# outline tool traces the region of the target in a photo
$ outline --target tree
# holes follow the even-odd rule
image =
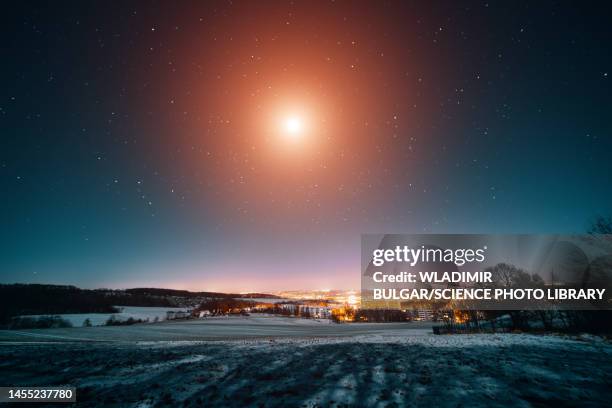
[[[592,235],[599,234],[612,234],[612,217],[597,216],[588,229],[587,232]]]
[[[500,263],[485,270],[492,273],[492,286],[513,287],[527,287],[532,286],[534,278],[539,281],[541,279],[538,274],[533,276],[521,269],[513,265],[505,263]],[[508,313],[511,319],[513,329],[526,329],[528,325],[528,319],[526,314],[519,310],[507,311],[494,310],[484,312],[488,319],[494,319],[503,313]]]
[[[504,287],[508,287],[517,286],[517,283],[521,282],[525,282],[525,280],[530,280],[529,276],[526,272],[519,268],[513,265],[505,263],[499,263],[492,267],[486,269],[486,271],[491,272],[492,274],[491,278],[494,284],[500,285]]]

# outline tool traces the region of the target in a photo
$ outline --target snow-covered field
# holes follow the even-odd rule
[[[0,330],[0,342],[81,341],[107,342],[172,341],[223,340],[234,339],[298,337],[338,337],[364,335],[425,335],[432,336],[432,323],[422,322],[395,324],[391,323],[381,324],[371,323],[349,324],[335,324],[325,319],[318,320],[253,314],[249,316],[238,316],[216,317],[201,319],[170,321],[124,326],[119,330],[115,327],[102,326],[47,329],[13,330]]]
[[[167,322],[134,326],[63,329],[31,331],[12,337],[5,332],[0,333],[0,377],[5,385],[51,385],[68,384],[76,386],[79,406],[114,406],[299,407],[327,407],[350,406],[380,407],[423,406],[432,407],[483,406],[607,406],[612,398],[612,344],[597,337],[585,336],[575,338],[518,334],[451,335],[435,336],[425,324],[328,324],[276,317],[259,316],[184,322]],[[240,326],[246,334],[239,336],[236,331]],[[58,337],[42,337],[46,332]],[[122,333],[133,335],[132,342]]]
[[[286,302],[289,300],[285,298],[235,298],[236,300],[253,302],[254,303],[258,302],[263,303],[273,303],[271,304],[277,303],[281,303]]]
[[[87,318],[88,318],[93,326],[100,326],[105,324],[108,319],[112,316],[120,320],[126,320],[130,318],[146,320],[153,322],[156,318],[160,321],[166,319],[166,311],[182,311],[186,310],[185,308],[163,307],[147,307],[125,306],[115,306],[121,311],[118,313],[97,313],[75,314],[65,314],[53,315],[55,316],[59,316],[63,319],[68,321],[75,327],[81,327]],[[22,317],[29,317],[36,318],[47,315],[30,315]]]

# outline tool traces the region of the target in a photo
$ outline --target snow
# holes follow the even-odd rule
[[[90,319],[91,324],[94,326],[99,326],[104,325],[109,318],[113,316],[120,320],[126,320],[129,318],[147,320],[153,322],[157,316],[159,321],[166,320],[166,311],[183,311],[187,310],[186,308],[166,307],[147,307],[125,306],[115,306],[121,311],[118,313],[96,313],[74,314],[59,314],[53,316],[58,316],[70,322],[75,327],[81,327],[86,319]],[[37,318],[47,315],[28,315],[22,317],[28,317]]]
[[[245,301],[256,303],[283,303],[292,301],[291,299],[279,298],[235,298],[236,300]]]
[[[310,407],[347,405],[371,407],[400,406],[485,407],[489,406],[578,405],[604,406],[611,397],[608,374],[612,366],[612,345],[598,338],[508,334],[406,336],[390,335],[384,334],[312,338],[296,337],[174,342],[102,343],[25,344],[0,346],[0,374],[7,385],[69,384],[77,387],[79,401],[88,406],[101,406],[120,403],[124,406],[184,406],[237,407],[263,405],[273,407],[297,406]],[[109,327],[104,330],[120,331],[126,327]]]
[[[313,326],[335,324],[329,319],[315,319],[295,317],[289,317],[260,313],[253,313],[248,316],[235,316],[231,315],[227,316],[216,316],[203,318],[207,321],[214,322],[217,324],[227,324],[232,325],[245,323],[259,325],[286,325],[291,326],[295,325],[308,326]]]
[[[612,345],[606,339],[589,335],[572,336],[515,334],[432,335],[431,323],[373,324],[369,323],[333,324],[311,320],[262,315],[251,315],[156,323],[130,326],[8,331],[0,331],[0,374],[6,385],[69,384],[77,387],[78,400],[85,406],[185,406],[234,407],[254,406],[279,407],[363,406],[368,407],[401,406],[482,407],[506,405],[523,407],[560,405],[569,406],[605,406],[612,397],[608,375],[612,367]]]

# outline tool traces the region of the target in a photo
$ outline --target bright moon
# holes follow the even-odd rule
[[[300,118],[296,117],[290,117],[285,120],[284,127],[286,132],[290,135],[295,136],[299,134],[302,130],[303,127]]]

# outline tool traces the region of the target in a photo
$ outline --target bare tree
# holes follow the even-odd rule
[[[592,235],[599,234],[612,234],[612,217],[597,216],[588,229],[587,232]]]
[[[504,287],[511,287],[530,280],[530,276],[526,272],[519,268],[513,265],[505,263],[499,263],[494,266],[488,268],[485,270],[492,273],[491,279],[492,277],[493,282]]]

